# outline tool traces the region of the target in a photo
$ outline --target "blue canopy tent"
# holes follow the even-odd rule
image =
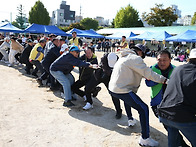
[[[155,32],[149,32],[147,31],[145,32],[144,33],[134,37],[131,37],[131,39],[136,40],[153,40],[153,39],[158,41],[162,41],[167,39],[168,38],[172,36],[165,31]]]
[[[0,32],[8,32],[21,33],[24,31],[14,26],[10,23],[3,23],[5,24],[1,24],[0,28]]]
[[[178,35],[167,38],[166,41],[181,42],[196,42],[196,31],[192,30],[187,30],[186,32],[179,34]]]
[[[93,30],[92,29],[90,30],[82,30],[74,28],[73,29],[67,32],[66,33],[70,34],[71,36],[72,32],[76,32],[77,34],[77,36],[81,37],[96,38],[103,38],[105,37],[97,33]]]
[[[44,25],[36,24],[32,24],[32,25],[25,29],[24,32],[25,33],[33,33],[38,34],[36,33],[48,34],[52,34],[64,36],[71,36],[58,28],[59,27],[54,26]]]
[[[113,34],[105,37],[107,38],[105,39],[120,39],[123,37],[121,36],[126,36],[126,39],[131,39],[129,38],[133,37],[137,35],[132,32],[117,32]]]

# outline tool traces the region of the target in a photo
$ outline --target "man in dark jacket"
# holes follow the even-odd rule
[[[113,67],[116,62],[118,58],[116,54],[114,53],[107,53],[101,58],[100,67],[102,68],[97,69],[94,74],[91,78],[89,82],[87,84],[85,88],[85,92],[87,99],[87,104],[82,108],[86,110],[90,108],[91,108],[93,102],[92,100],[91,93],[95,88],[95,87],[101,83],[103,83],[106,87],[108,90],[108,86],[110,79]],[[116,119],[120,119],[122,115],[122,110],[120,106],[120,100],[112,96],[112,100],[116,110]]]
[[[43,60],[42,61],[42,65],[45,71],[44,72],[37,80],[37,81],[41,87],[43,85],[42,80],[44,80],[48,78],[49,75],[51,86],[50,84],[50,88],[51,90],[55,90],[56,89],[55,84],[55,80],[53,76],[51,75],[50,74],[50,70],[49,72],[50,66],[61,54],[60,53],[60,39],[56,37],[57,38],[53,38],[52,43],[50,49],[46,54]]]
[[[177,137],[180,137],[177,134],[179,130],[182,132],[185,137],[189,140],[192,145],[192,146],[196,146],[196,49],[192,49],[190,53],[189,62],[176,68],[175,69],[172,74],[169,81],[162,101],[158,109],[159,111],[160,121],[164,124],[168,126],[168,146],[170,147],[174,147],[179,145],[179,142],[176,142]]]
[[[79,69],[79,79],[73,84],[71,88],[74,94],[75,93],[79,95],[79,96],[83,97],[85,96],[85,92],[79,89],[84,86],[88,83],[91,78],[91,77],[93,74],[94,69],[91,68],[81,67]],[[79,58],[80,60],[93,64],[98,64],[97,57],[93,52],[91,48],[92,47],[88,47],[86,51],[85,49],[85,54]],[[99,91],[102,89],[97,87],[96,86],[95,91],[97,96],[98,91]]]
[[[83,67],[88,67],[93,68],[93,66],[91,64],[84,62],[79,59],[78,58],[80,50],[79,49],[77,46],[74,46],[70,47],[69,53],[65,54],[63,54],[52,63],[50,67],[50,72],[53,76],[63,87],[64,92],[64,96],[65,100],[63,106],[68,106],[66,107],[74,106],[74,105],[71,101],[72,97],[71,90],[71,86],[74,82],[74,78],[71,72],[74,68],[74,66]]]
[[[29,62],[29,58],[31,51],[33,47],[33,41],[30,39],[28,39],[27,42],[28,43],[21,55],[20,60],[20,62],[26,64],[25,70],[27,74],[31,74],[30,71],[30,69],[33,69],[33,64],[32,64]]]

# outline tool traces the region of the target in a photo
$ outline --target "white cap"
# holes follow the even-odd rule
[[[33,43],[36,43],[37,45],[38,41],[36,40],[35,39]]]
[[[107,57],[108,61],[108,63],[109,67],[113,68],[118,59],[117,55],[115,53],[111,52],[112,53],[109,53]]]
[[[196,48],[195,48],[191,50],[190,53],[189,58],[196,58]]]
[[[64,52],[68,47],[68,45],[67,44],[63,44],[61,47],[61,48],[60,52]]]
[[[11,39],[9,37],[5,37],[4,40],[4,41],[9,40]]]

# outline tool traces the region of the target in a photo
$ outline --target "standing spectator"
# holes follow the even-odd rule
[[[97,43],[97,47],[98,51],[101,49],[102,43],[100,39]]]
[[[162,49],[161,48],[160,42],[157,42],[157,50],[158,52]]]
[[[130,50],[134,45],[135,47],[135,44],[134,40],[130,40],[129,46]]]
[[[80,48],[81,46],[82,48],[83,43],[81,39],[77,37],[77,32],[73,31],[72,34],[72,39],[69,40],[70,45],[72,46],[76,46]]]
[[[171,64],[171,56],[170,52],[166,50],[161,50],[163,51],[158,52],[157,59],[158,62],[155,65],[151,66],[152,70],[157,73],[164,76],[165,77],[169,79],[175,67],[175,66]],[[158,83],[154,82],[150,80],[146,80],[146,85],[149,87],[151,87],[151,107],[156,117],[158,118],[158,106],[161,102],[166,88],[167,86],[166,84]],[[177,135],[180,135],[180,140],[181,144],[180,145],[184,146],[183,147],[187,146],[182,137],[179,132]],[[167,126],[164,125],[164,126],[167,131]]]
[[[110,50],[110,44],[109,39],[106,39],[105,46],[105,50],[103,51],[108,53]]]
[[[33,48],[30,54],[29,59],[30,63],[31,63],[36,66],[36,67],[32,73],[33,76],[38,77],[37,73],[38,71],[38,69],[41,73],[42,75],[44,71],[44,70],[41,64],[41,62],[44,56],[44,47],[46,44],[46,40],[43,38],[42,38],[38,41],[40,42],[36,44]]]
[[[126,40],[126,36],[122,36],[122,40],[119,46],[118,47],[122,48],[120,49],[129,48],[129,46]]]
[[[93,53],[95,53],[95,48],[92,41],[91,43],[90,41],[90,46]]]
[[[5,37],[4,40],[4,41],[0,46],[0,51],[4,58],[4,60],[7,64],[8,62],[8,53],[7,52],[10,47],[10,43],[8,42],[10,42],[10,38],[9,37]]]
[[[185,52],[185,58],[187,59],[189,57],[190,51],[189,47],[188,46]]]
[[[122,56],[115,64],[110,80],[109,85],[110,94],[115,97],[120,99],[123,100],[126,105],[126,109],[127,113],[131,113],[131,107],[132,107],[138,111],[140,117],[140,121],[142,132],[141,131],[142,136],[140,138],[139,143],[140,145],[149,146],[158,146],[158,142],[150,138],[149,123],[149,112],[148,107],[141,99],[136,93],[140,85],[140,83],[143,77],[154,81],[160,83],[165,83],[168,79],[154,72],[148,67],[147,67],[142,58],[146,57],[145,56],[145,48],[144,46],[140,44],[136,44],[131,50],[129,49],[124,49],[122,52],[121,50]]]
[[[179,135],[177,135],[180,130],[184,136],[188,139],[193,147],[195,147],[196,145],[196,91],[196,49],[192,49],[190,53],[189,59],[187,64],[182,65],[176,68],[175,69],[172,74],[169,81],[161,103],[159,106],[158,111],[159,111],[160,121],[168,127],[168,147],[175,147],[179,145],[179,142],[176,142],[176,139],[178,139]]]
[[[176,56],[177,56],[179,51],[180,51],[180,44],[178,44],[174,51],[175,55]]]
[[[31,51],[33,47],[33,41],[30,39],[28,39],[27,42],[28,43],[21,55],[21,60],[20,58],[21,63],[24,63],[26,65],[25,70],[27,74],[31,74],[30,71],[30,69],[33,69],[33,65],[29,62],[29,58]]]
[[[10,49],[9,56],[9,62],[8,66],[11,67],[9,66],[13,66],[14,63],[16,59],[15,60],[15,55],[18,53],[23,51],[24,49],[22,45],[17,41],[17,38],[13,37],[11,39]]]
[[[68,107],[73,106],[75,105],[71,102],[72,98],[71,90],[71,86],[74,82],[74,78],[71,72],[74,68],[73,66],[84,67],[94,67],[88,63],[84,62],[79,59],[78,58],[80,50],[79,49],[77,46],[72,46],[67,54],[63,54],[52,63],[50,67],[50,72],[53,76],[54,78],[58,80],[58,82],[62,85],[64,92],[64,96],[63,96],[65,100],[63,104],[63,106],[67,106]]]
[[[105,51],[105,39],[104,39],[101,44],[102,50],[104,53]]]

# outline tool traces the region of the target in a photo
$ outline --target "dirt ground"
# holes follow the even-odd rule
[[[103,84],[99,84],[102,88],[97,97],[98,98],[93,99],[94,103],[94,108],[88,111],[81,110],[85,103],[81,97],[76,101],[74,101],[75,106],[71,108],[62,107],[63,101],[60,97],[60,92],[49,92],[47,87],[42,88],[38,87],[36,80],[32,76],[26,75],[23,67],[15,66],[14,68],[6,66],[6,64],[0,62],[0,81],[1,85],[0,92],[0,147],[59,147],[63,146],[86,147],[96,146],[101,147],[138,147],[138,140],[141,132],[138,113],[133,108],[133,117],[137,119],[137,124],[132,128],[127,127],[127,119],[122,100],[121,102],[121,106],[123,110],[123,116],[120,120],[115,119],[115,110],[111,98]],[[150,125],[151,137],[160,142],[160,147],[167,147],[167,133],[160,122],[154,115],[151,109],[149,109],[150,115]],[[137,94],[149,105],[150,101],[150,88],[146,87],[143,78],[141,85]],[[155,58],[148,57],[144,59],[148,66],[152,65],[157,62]],[[72,72],[77,80],[78,77],[77,68]],[[103,53],[97,51],[96,55],[98,56],[99,60]],[[183,63],[172,61],[173,64],[178,66]]]

